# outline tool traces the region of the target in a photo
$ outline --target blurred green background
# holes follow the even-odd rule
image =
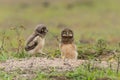
[[[47,36],[46,45],[56,45],[57,47],[57,42],[54,36],[59,36],[60,38],[60,32],[64,27],[68,27],[72,29],[74,31],[75,35],[75,42],[78,43],[81,41],[82,42],[89,43],[94,42],[99,39],[101,38],[107,40],[109,43],[114,44],[118,43],[120,40],[120,4],[119,6],[120,0],[0,0],[0,31],[2,36],[2,32],[5,31],[6,33],[6,35],[10,36],[11,40],[14,41],[16,40],[15,36],[16,36],[15,32],[10,30],[11,27],[15,27],[22,26],[26,29],[25,30],[21,30],[19,31],[21,35],[22,38],[25,39],[32,33],[34,28],[39,24],[42,23],[48,26],[49,32]],[[1,35],[0,38],[2,37]]]

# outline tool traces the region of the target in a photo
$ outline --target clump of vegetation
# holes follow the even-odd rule
[[[107,51],[107,41],[103,40],[104,39],[99,39],[97,42],[95,49],[96,49],[96,56],[101,56],[99,55],[105,54],[103,53]],[[106,54],[107,54],[108,53],[106,53]]]
[[[100,78],[109,78],[111,80],[117,79],[116,76],[117,76],[114,71],[113,71],[109,69],[96,69],[98,68],[94,69],[90,69],[92,70],[90,72],[86,67],[82,66],[80,67],[74,71],[70,72],[69,72],[66,74],[68,78],[72,80],[72,79],[75,80],[96,80]]]
[[[88,59],[102,60],[103,58],[107,58],[105,59],[106,61],[112,58],[114,58],[115,54],[114,56],[115,52],[114,47],[113,49],[108,47],[109,46],[110,46],[107,41],[103,39],[99,39],[99,41],[98,39],[96,43],[88,44],[80,44],[78,45],[78,53],[79,53],[78,58],[81,59],[86,59],[90,60]],[[83,46],[79,46],[80,45],[81,45]]]

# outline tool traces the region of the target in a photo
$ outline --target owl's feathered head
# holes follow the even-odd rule
[[[35,33],[41,36],[45,36],[48,31],[47,27],[43,24],[38,24],[40,25],[37,25],[35,29]]]
[[[66,29],[62,30],[61,35],[62,40],[60,41],[63,43],[67,43],[65,44],[69,43],[72,43],[74,40],[74,34],[72,30],[68,28],[64,28]]]

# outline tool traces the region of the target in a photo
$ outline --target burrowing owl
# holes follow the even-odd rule
[[[65,59],[77,59],[78,54],[76,49],[76,45],[74,43],[74,34],[72,30],[67,28],[65,29],[61,32],[61,40],[60,47],[61,53],[61,57]]]
[[[45,25],[43,24],[39,24],[41,25],[37,25],[37,26],[32,34],[28,39],[26,42],[25,50],[29,53],[31,54],[42,53],[43,54],[42,50],[45,43],[45,38],[46,34],[48,31]]]

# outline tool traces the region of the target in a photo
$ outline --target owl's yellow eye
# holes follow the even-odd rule
[[[66,34],[62,34],[62,36],[68,36]]]

